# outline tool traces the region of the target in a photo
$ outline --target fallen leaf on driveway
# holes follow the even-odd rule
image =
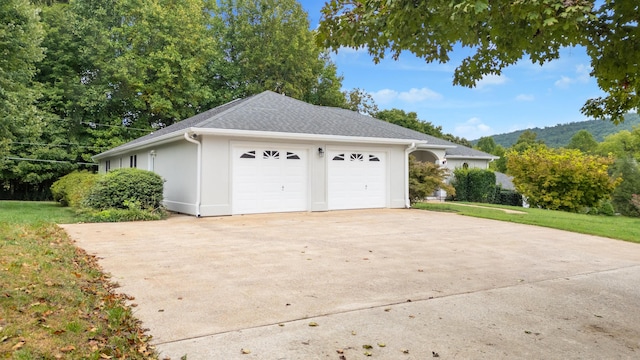
[[[314,322],[310,322],[309,325],[311,327],[317,327],[318,325],[318,323]]]
[[[251,352],[250,350],[246,349],[242,348],[244,349],[241,349],[241,353],[247,355],[245,354],[250,354]]]

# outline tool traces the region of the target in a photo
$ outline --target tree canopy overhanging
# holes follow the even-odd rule
[[[340,47],[365,48],[376,62],[390,54],[396,60],[403,51],[408,51],[428,62],[448,62],[454,48],[460,46],[472,49],[474,53],[459,64],[454,73],[453,84],[472,87],[487,74],[499,75],[504,68],[526,57],[534,63],[543,64],[559,57],[560,48],[579,46],[584,47],[591,60],[592,75],[606,95],[588,100],[581,109],[585,115],[601,119],[607,118],[616,123],[623,121],[623,114],[640,108],[640,30],[638,26],[640,2],[607,0],[595,2],[591,0],[399,0],[332,0],[325,3],[316,39],[318,44],[337,51]]]

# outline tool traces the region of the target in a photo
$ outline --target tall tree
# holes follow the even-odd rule
[[[43,33],[36,8],[27,0],[5,0],[0,3],[0,147],[0,171],[6,163],[6,157],[10,154],[12,141],[30,136],[39,135],[41,128],[41,115],[35,105],[35,101],[40,95],[37,88],[33,82],[33,78],[36,72],[36,64],[43,58],[43,50],[41,46]]]
[[[320,102],[323,105],[343,105],[337,94],[340,90],[341,78],[337,76],[335,67],[319,47],[314,43],[313,34],[310,30],[307,14],[296,0],[220,0],[214,15],[221,21],[216,22],[217,27],[213,29],[225,53],[226,59],[232,68],[227,72],[230,76],[227,83],[242,97],[269,90],[285,94],[294,98]]]
[[[372,96],[368,93],[362,89],[358,88],[343,92],[347,102],[347,108],[351,110],[359,113],[368,115],[373,117],[377,116],[379,109]]]
[[[614,156],[619,159],[629,157],[634,158],[638,161],[640,161],[640,127],[635,127],[633,131],[623,130],[617,133],[605,137],[604,141],[598,144],[596,152],[602,155],[612,154]]]
[[[613,122],[623,121],[623,114],[640,107],[640,72],[638,66],[640,47],[627,45],[640,42],[640,29],[637,16],[640,11],[640,3],[633,1],[552,0],[529,1],[525,0],[510,1],[468,0],[455,1],[441,0],[393,1],[379,0],[336,0],[325,3],[317,40],[320,44],[336,50],[343,46],[367,49],[376,62],[389,53],[396,59],[406,50],[427,61],[450,62],[450,53],[458,46],[473,49],[474,53],[463,60],[455,70],[454,84],[472,87],[487,74],[499,74],[505,68],[528,56],[532,62],[541,64],[558,58],[562,47],[584,45],[591,60],[592,73],[606,96],[589,100],[581,110],[587,115],[598,118],[610,117]]]
[[[596,149],[598,145],[597,141],[595,140],[593,136],[589,131],[585,130],[580,130],[572,137],[567,147],[569,149],[577,149],[584,153],[593,153]]]

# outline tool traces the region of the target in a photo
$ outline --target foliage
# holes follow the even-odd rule
[[[97,180],[99,175],[86,171],[76,171],[64,176],[51,185],[51,190],[54,201],[58,202],[63,206],[68,206],[76,208],[81,206],[84,200]]]
[[[626,158],[617,159],[611,170],[613,176],[621,178],[622,182],[616,187],[611,196],[611,200],[616,212],[626,216],[633,216],[640,217],[640,209],[633,205],[632,200],[632,195],[640,193],[640,169],[636,161],[632,158]]]
[[[630,201],[632,205],[636,207],[637,210],[640,214],[640,195],[638,194],[633,194],[631,199]]]
[[[115,292],[116,285],[101,270],[95,257],[74,246],[63,230],[53,224],[19,224],[0,222],[0,262],[3,266],[2,285],[3,295],[0,299],[0,317],[2,321],[0,328],[0,358],[27,359],[51,359],[58,358],[91,359],[125,358],[130,359],[157,359],[158,355],[149,343],[150,339],[126,302],[133,298]]]
[[[585,130],[591,133],[596,141],[601,142],[607,136],[625,130],[632,130],[633,127],[640,125],[640,115],[632,113],[624,115],[625,121],[617,125],[609,121],[593,120],[574,122],[541,128],[535,128],[529,129],[537,134],[538,138],[550,147],[554,148],[565,147],[569,144],[572,135],[581,130]],[[513,132],[502,134],[493,135],[491,136],[497,144],[501,145],[506,148],[511,147],[525,130],[519,130]],[[477,140],[472,143],[478,143]]]
[[[225,56],[225,69],[229,75],[226,86],[233,89],[240,98],[267,90],[285,94],[293,98],[323,101],[328,99],[332,106],[345,104],[339,98],[342,79],[336,75],[336,69],[322,49],[314,43],[312,33],[309,29],[309,21],[306,13],[296,0],[221,0],[214,10],[215,18],[212,27],[214,37],[221,47]]]
[[[410,155],[409,158],[409,197],[412,203],[423,200],[439,189],[445,190],[448,194],[455,195],[455,189],[451,186],[445,183],[445,181],[449,174],[449,170],[434,163],[417,161],[414,156]]]
[[[619,182],[609,177],[607,170],[614,160],[611,156],[607,158],[593,155],[586,155],[577,150],[560,149],[555,150],[544,147],[532,147],[521,153],[512,150],[508,155],[508,173],[513,176],[513,181],[517,191],[523,195],[532,206],[547,209],[575,212],[581,211],[585,208],[594,207],[602,200],[608,198]]]
[[[131,209],[130,204],[137,204],[138,207],[145,210],[154,210],[160,208],[163,197],[163,179],[158,175],[150,171],[133,168],[122,168],[113,170],[100,177],[86,198],[85,205],[91,208],[99,210],[116,209]]]
[[[492,161],[489,165],[491,170],[502,173],[506,173],[506,150],[500,145],[496,143],[493,137],[489,136],[487,137],[482,137],[475,143],[477,144],[473,147],[479,150],[499,157],[499,159]]]
[[[414,208],[437,211],[453,211],[462,215],[540,226],[581,233],[640,243],[640,219],[621,216],[609,217],[592,216],[584,214],[565,212],[534,208],[527,208],[488,204],[479,204],[479,206],[470,206],[454,202],[436,203],[425,203],[415,203]],[[517,211],[517,213],[508,213],[503,210]]]
[[[493,203],[496,191],[496,177],[494,172],[490,170],[474,168],[468,169],[458,168],[454,170],[454,178],[451,183],[455,190],[455,196],[452,198],[456,201],[466,201],[486,203]]]
[[[40,46],[43,34],[41,24],[35,7],[27,0],[5,0],[0,3],[0,55],[0,171],[4,166],[5,157],[10,154],[10,142],[21,134],[29,134],[38,133],[39,127],[39,112],[35,106],[35,102],[39,95],[32,83],[33,78],[36,72],[36,65],[43,55],[43,50]]]
[[[440,0],[430,1],[336,0],[324,4],[317,42],[336,51],[341,47],[366,48],[376,63],[388,53],[396,60],[403,51],[408,51],[428,62],[449,62],[451,53],[458,46],[469,48],[472,54],[462,60],[455,70],[453,84],[472,87],[485,76],[495,74],[500,75],[503,69],[527,57],[534,63],[542,64],[558,58],[562,47],[584,46],[591,59],[592,74],[597,80],[599,87],[608,95],[587,101],[582,110],[586,115],[602,119],[609,115],[614,123],[620,122],[624,114],[640,107],[640,74],[637,68],[637,60],[640,56],[640,48],[629,48],[628,43],[638,41],[639,31],[637,24],[638,4],[632,1],[611,1],[597,2],[585,0],[503,1],[475,0],[447,1]]]
[[[533,132],[535,131],[525,130],[520,136],[516,142],[511,148],[512,150],[520,153],[532,148],[543,147],[545,146],[545,142],[537,138],[537,133]]]
[[[602,143],[598,145],[596,152],[602,155],[606,155],[611,154],[617,158],[625,158],[630,157],[640,161],[640,125],[633,128],[632,131],[623,130],[617,133],[607,136]]]
[[[595,140],[592,134],[586,130],[581,130],[576,132],[572,138],[567,146],[568,149],[575,149],[579,150],[584,153],[591,153],[595,152],[596,148],[598,147],[598,143]]]
[[[83,209],[78,212],[78,217],[84,222],[114,222],[137,221],[149,221],[160,220],[166,218],[168,214],[161,208],[150,210],[140,208],[139,202],[127,202],[125,206],[128,208],[124,209],[120,209],[112,208],[100,210],[87,209]]]
[[[457,137],[451,134],[446,134],[442,132],[442,127],[434,125],[430,122],[419,119],[418,120],[417,113],[413,112],[408,113],[403,110],[397,109],[392,109],[379,111],[372,115],[378,119],[420,132],[426,134],[446,140],[465,146],[471,147],[470,142],[463,138]]]
[[[361,114],[365,114],[374,117],[378,116],[379,109],[372,96],[361,88],[355,88],[349,91],[345,91],[344,93],[347,103],[346,105],[349,110],[355,111]]]
[[[512,206],[523,206],[523,196],[516,191],[507,189],[502,189],[501,186],[496,186],[496,193],[493,202],[495,204],[507,205]]]

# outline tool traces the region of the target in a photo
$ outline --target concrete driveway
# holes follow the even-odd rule
[[[640,245],[614,240],[542,228],[418,210],[367,210],[203,218],[176,216],[160,222],[63,225],[72,238],[89,253],[99,256],[101,264],[121,286],[121,291],[135,297],[136,315],[149,329],[161,357],[197,359],[397,359],[458,358],[621,359],[640,358]]]

